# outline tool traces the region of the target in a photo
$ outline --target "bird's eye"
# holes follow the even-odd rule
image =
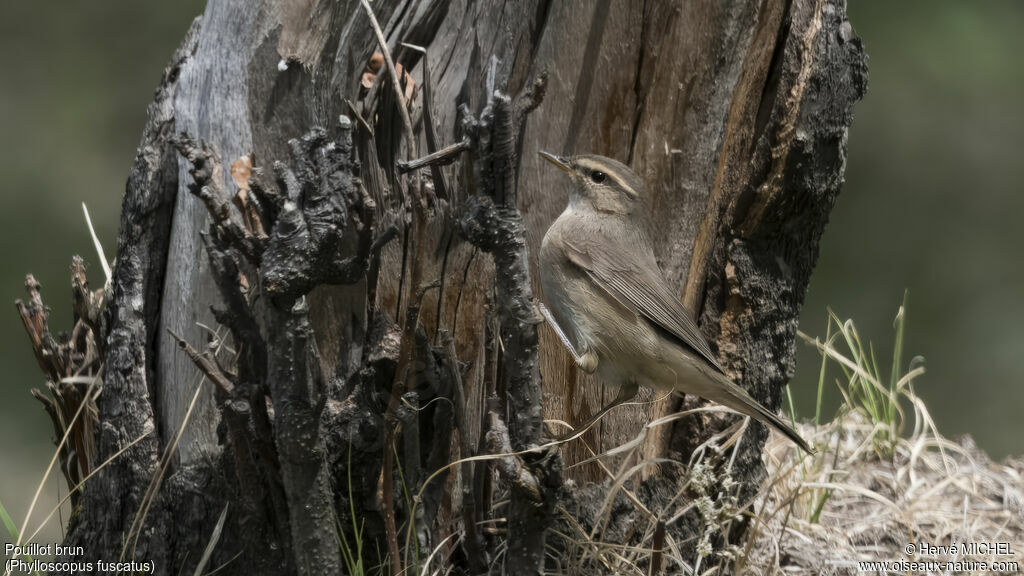
[[[600,184],[604,182],[607,178],[606,174],[600,171],[592,171],[590,175],[591,179],[594,183]]]

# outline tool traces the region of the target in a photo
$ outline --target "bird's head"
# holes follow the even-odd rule
[[[619,161],[598,155],[581,155],[569,157],[561,157],[541,150],[541,156],[568,174],[572,181],[572,189],[569,200],[570,205],[605,213],[622,215],[647,214],[644,185],[640,177],[627,166]]]

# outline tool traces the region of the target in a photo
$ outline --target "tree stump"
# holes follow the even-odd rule
[[[114,275],[98,340],[106,342],[96,461],[101,463],[133,440],[140,440],[87,483],[66,540],[94,557],[151,559],[162,573],[230,563],[227,573],[341,573],[356,534],[385,551],[391,571],[419,566],[435,547],[472,574],[485,572],[495,553],[495,538],[472,524],[507,515],[507,567],[511,573],[541,573],[545,541],[566,477],[583,484],[605,478],[598,464],[562,468],[634,440],[649,421],[680,409],[671,399],[616,409],[576,443],[521,454],[543,442],[539,417],[579,424],[616,396],[616,385],[582,375],[554,334],[529,308],[539,293],[534,257],[549,223],[565,208],[568,181],[543,168],[536,151],[604,154],[632,165],[651,192],[658,261],[737,381],[772,409],[792,373],[797,319],[830,210],[841,186],[853,105],[866,91],[866,57],[841,0],[498,2],[376,0],[372,5],[382,45],[367,2],[216,0],[196,20],[161,80],[126,188]],[[652,429],[632,459],[663,457],[684,463],[698,444],[733,420],[694,416]],[[739,446],[733,470],[743,503],[762,479],[761,448],[768,432],[753,423]],[[454,459],[512,450],[518,455],[451,465]],[[513,509],[493,516],[490,506],[507,489]],[[210,556],[203,554],[226,507],[226,519]],[[650,493],[669,482],[650,467]]]

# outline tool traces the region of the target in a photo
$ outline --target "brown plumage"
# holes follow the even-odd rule
[[[648,200],[641,179],[624,164],[604,157],[588,155],[564,159],[542,152],[542,156],[569,174],[574,183],[566,209],[550,227],[543,240],[539,256],[540,276],[546,304],[545,315],[583,370],[596,373],[605,381],[622,383],[623,391],[612,405],[628,400],[639,386],[684,392],[715,401],[777,429],[809,453],[813,451],[802,437],[774,413],[759,403],[727,376],[690,313],[679,300],[657,264],[652,247]]]

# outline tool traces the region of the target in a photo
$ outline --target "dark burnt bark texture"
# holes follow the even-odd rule
[[[495,300],[503,345],[500,387],[508,401],[504,411],[511,423],[511,430],[507,429],[499,412],[503,398],[490,396],[488,446],[491,454],[518,452],[537,447],[541,439],[542,409],[538,353],[537,316],[531,287],[529,261],[522,218],[517,207],[517,151],[519,147],[519,129],[526,114],[541,103],[547,80],[542,76],[515,103],[500,91],[492,93],[479,119],[467,117],[463,124],[469,135],[477,193],[466,201],[459,224],[462,235],[475,246],[493,255],[495,266]],[[555,446],[517,456],[505,456],[497,468],[508,482],[510,494],[507,528],[509,535],[507,569],[514,574],[539,574],[544,564],[546,527],[552,518],[561,484],[561,460]]]
[[[536,574],[567,569],[623,571],[621,555],[579,544],[593,538],[657,551],[630,561],[632,569],[680,571],[697,565],[696,542],[725,543],[744,527],[678,511],[704,495],[719,509],[743,507],[762,479],[763,427],[752,425],[733,454],[696,448],[735,420],[691,417],[641,433],[646,423],[680,407],[672,401],[619,407],[577,441],[547,444],[545,418],[577,425],[616,396],[618,382],[597,382],[580,372],[537,312],[535,255],[547,227],[565,207],[568,182],[542,165],[536,151],[603,154],[628,162],[644,179],[651,194],[658,260],[738,381],[772,408],[792,373],[795,326],[825,223],[840,187],[853,105],[866,90],[866,58],[840,0],[515,2],[452,0],[303,1],[215,0],[195,22],[161,80],[126,188],[113,281],[90,292],[79,262],[74,281],[78,323],[70,340],[51,337],[36,284],[19,309],[52,391],[40,398],[52,416],[86,403],[87,411],[59,456],[71,486],[112,456],[77,496],[65,543],[83,546],[88,559],[153,561],[158,573],[342,574],[361,566],[399,575],[453,566],[456,573]],[[738,490],[692,482],[694,474],[726,463]],[[101,377],[103,390],[92,406],[82,381],[68,376]]]

